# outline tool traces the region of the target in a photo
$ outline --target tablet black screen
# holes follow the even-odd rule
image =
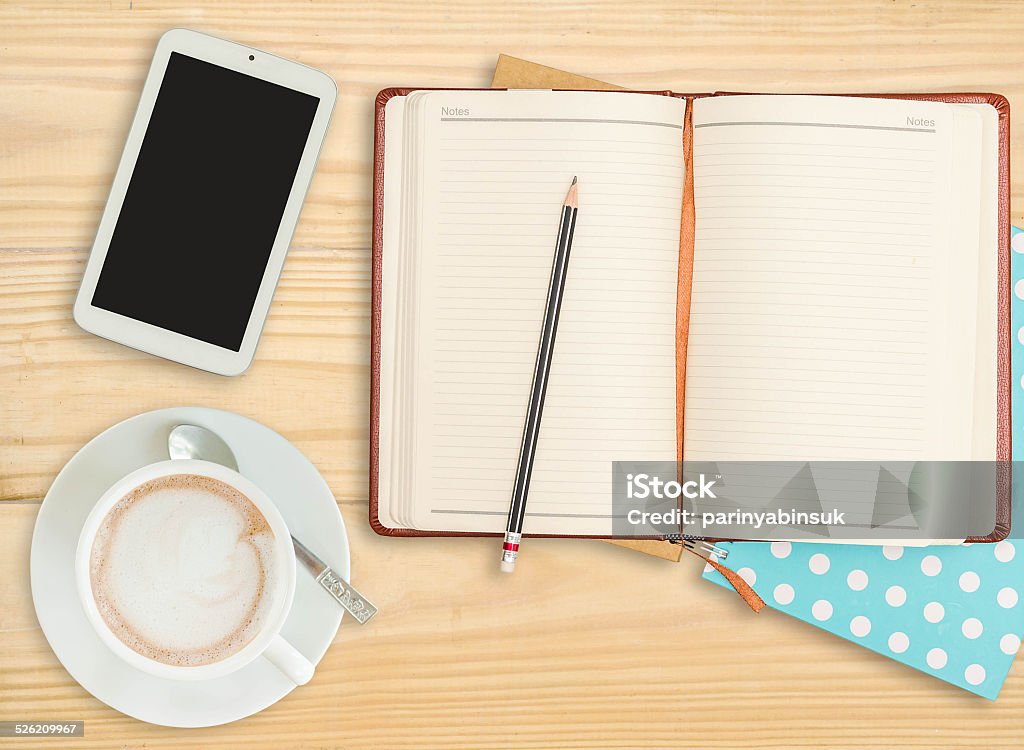
[[[234,351],[239,349],[319,102],[319,98],[178,53],[171,54],[92,300],[94,306]]]

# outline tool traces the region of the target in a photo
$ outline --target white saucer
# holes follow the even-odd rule
[[[296,686],[262,657],[232,675],[202,683],[166,680],[133,669],[110,652],[88,624],[75,590],[74,557],[81,526],[94,503],[111,484],[137,468],[167,458],[166,438],[173,427],[183,423],[201,425],[218,433],[234,450],[242,474],[253,480],[273,499],[292,532],[344,579],[350,576],[349,542],[336,501],[323,478],[305,456],[279,434],[256,422],[232,413],[204,408],[174,408],[145,413],[116,424],[89,442],[66,464],[53,483],[38,513],[31,549],[31,585],[36,615],[51,647],[70,675],[95,697],[120,712],[150,723],[178,727],[204,727],[235,721],[265,709],[287,695]],[[281,634],[316,665],[336,635],[343,611],[300,565],[293,607]]]

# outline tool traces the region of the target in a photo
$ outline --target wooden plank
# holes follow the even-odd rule
[[[494,573],[494,540],[389,540],[374,536],[366,524],[366,469],[371,112],[373,93],[388,85],[486,86],[499,51],[638,88],[807,92],[993,90],[1024,103],[1024,14],[1015,2],[927,3],[856,0],[735,4],[657,0],[577,2],[458,0],[447,2],[174,2],[70,0],[0,4],[0,540],[0,718],[86,719],[89,730],[76,747],[212,747],[681,748],[1017,747],[1024,727],[1024,673],[1016,667],[996,705],[772,612],[752,616],[737,598],[699,581],[695,559],[674,565],[595,542],[533,541],[513,578]],[[105,707],[76,685],[57,663],[34,619],[28,585],[28,547],[37,504],[58,469],[83,442],[110,424],[147,409],[184,404],[225,407],[261,420],[295,442],[320,468],[337,496],[352,536],[354,580],[381,604],[382,615],[364,630],[346,622],[313,682],[258,716],[226,727],[188,732],[149,727]],[[253,370],[239,379],[225,379],[166,363],[84,334],[71,321],[70,306],[156,38],[172,26],[185,26],[243,41],[327,70],[338,80],[342,96]],[[1021,179],[1013,180],[1014,221],[1024,222]],[[1020,162],[1024,140],[1015,118],[1013,162]],[[54,743],[35,740],[3,747],[43,747]]]
[[[12,550],[0,546],[0,563],[7,582],[0,590],[0,718],[85,719],[88,733],[75,747],[281,747],[503,748],[860,747],[1018,747],[1024,696],[1024,671],[1016,669],[996,706],[770,610],[755,616],[733,595],[698,581],[694,564],[675,565],[596,543],[549,540],[532,544],[515,576],[500,577],[493,564],[494,540],[415,540],[417,566],[409,568],[409,546],[372,536],[355,507],[344,510],[353,534],[355,580],[372,591],[382,612],[366,629],[346,621],[311,683],[259,715],[227,727],[181,732],[147,726],[103,706],[70,679],[49,649],[29,610],[27,548],[36,506],[18,503],[0,505],[0,538],[19,540]]]
[[[813,3],[781,2],[766,6],[738,5],[730,12],[709,1],[686,8],[675,2],[599,3],[586,12],[572,13],[568,34],[565,16],[534,0],[495,3],[464,0],[447,4],[443,15],[433,6],[412,1],[375,3],[372,12],[359,3],[219,2],[199,8],[171,2],[74,2],[0,6],[4,66],[0,99],[5,138],[0,151],[0,247],[86,247],[90,243],[157,37],[169,27],[184,25],[254,44],[326,70],[336,78],[342,96],[295,240],[297,245],[363,247],[368,245],[370,133],[372,93],[391,84],[486,86],[499,51],[634,87],[697,91],[714,90],[860,92],[882,88],[899,91],[996,90],[1016,101],[1024,90],[1018,71],[1024,59],[1018,36],[1024,29],[1024,16],[1013,2],[945,3],[835,2],[822,11]],[[1014,204],[1020,206],[1020,181],[1014,184]],[[1013,138],[1016,163],[1024,145]]]
[[[369,272],[361,252],[299,247],[291,251],[258,354],[259,363],[241,378],[228,379],[176,365],[92,336],[77,328],[71,317],[71,307],[85,260],[84,252],[67,250],[0,251],[0,392],[6,395],[0,427],[0,499],[40,499],[60,467],[89,438],[117,421],[145,410],[175,405],[195,404],[228,409],[257,418],[292,439],[320,469],[342,502],[359,500],[365,504],[368,427],[368,320]]]

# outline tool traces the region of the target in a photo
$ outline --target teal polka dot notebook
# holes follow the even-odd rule
[[[1024,635],[1024,539],[1011,538],[1001,543],[922,548],[802,544],[789,542],[722,544],[729,549],[728,566],[739,573],[771,607],[986,698],[996,699]],[[1015,387],[1012,396],[1013,460],[1024,461],[1024,231],[1013,227],[1011,323],[1014,334],[1012,373]],[[1024,495],[1024,477],[1014,476],[1013,502],[1019,513]],[[708,566],[704,578],[728,588],[725,578]]]

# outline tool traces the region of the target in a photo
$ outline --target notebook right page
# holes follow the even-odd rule
[[[696,100],[694,107],[694,165],[696,228],[684,423],[684,450],[687,460],[904,460],[969,458],[971,448],[978,247],[953,246],[959,225],[953,214],[977,217],[978,205],[959,202],[954,143],[958,116],[953,106],[932,102],[808,96],[730,96]]]

